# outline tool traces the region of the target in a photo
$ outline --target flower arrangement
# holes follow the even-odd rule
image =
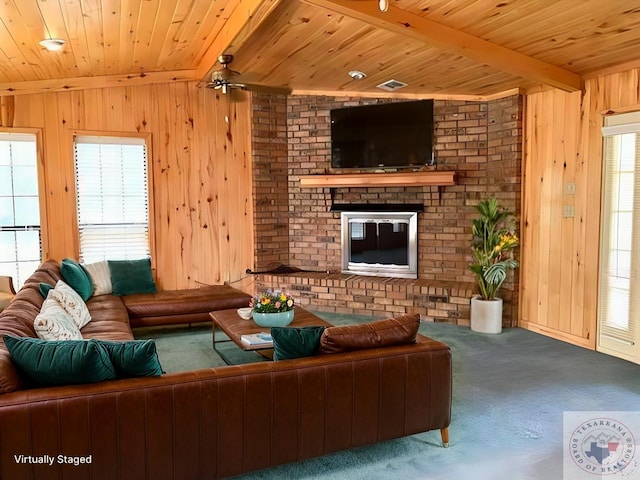
[[[293,309],[294,305],[294,300],[292,296],[280,290],[275,290],[269,289],[263,292],[254,295],[250,301],[250,306],[254,312],[261,313],[274,313],[285,312]]]
[[[475,262],[468,266],[476,275],[479,289],[482,300],[494,300],[499,289],[506,279],[508,270],[517,268],[518,263],[513,257],[513,250],[519,243],[512,224],[513,218],[511,213],[500,208],[496,198],[490,198],[479,203],[477,207],[480,217],[472,220],[472,231],[473,235],[472,248]]]

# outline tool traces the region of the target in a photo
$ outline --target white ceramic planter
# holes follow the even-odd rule
[[[499,297],[494,300],[482,300],[478,295],[471,298],[471,311],[470,324],[471,330],[482,333],[493,334],[499,334],[502,330],[502,319],[503,301]]]

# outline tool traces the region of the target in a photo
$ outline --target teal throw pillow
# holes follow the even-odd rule
[[[85,302],[93,295],[94,287],[90,276],[83,266],[74,260],[72,259],[66,258],[61,261],[60,271],[64,281],[76,291]]]
[[[279,360],[292,359],[310,356],[317,354],[319,347],[321,337],[325,327],[321,326],[309,326],[305,327],[271,327],[271,334],[273,341],[274,351],[273,360]]]
[[[113,364],[117,375],[120,378],[151,376],[160,376],[163,372],[158,357],[154,340],[151,339],[147,340],[137,340],[121,342],[99,340],[99,343],[106,349]]]
[[[54,286],[44,282],[40,282],[39,285],[39,290],[42,296],[46,299],[50,290],[54,288]]]
[[[4,342],[11,356],[12,361],[20,373],[25,384],[32,387],[57,386],[63,385],[93,383],[116,379],[116,372],[106,349],[95,340],[71,340],[49,341],[28,337],[16,337],[4,334]]]
[[[156,293],[157,289],[152,275],[150,257],[138,260],[108,260],[108,264],[110,272],[113,294],[118,296],[141,293]]]

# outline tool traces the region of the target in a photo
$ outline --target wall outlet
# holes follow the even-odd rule
[[[563,217],[566,218],[573,218],[575,215],[575,207],[572,205],[563,205]]]
[[[567,183],[565,183],[564,189],[564,193],[568,195],[575,195],[576,191],[576,187],[575,183],[571,182]]]

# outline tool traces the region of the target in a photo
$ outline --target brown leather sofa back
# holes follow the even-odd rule
[[[210,321],[209,312],[215,310],[241,307],[249,304],[250,295],[227,285],[218,285],[189,290],[161,291],[155,294],[143,294],[123,296],[103,295],[92,296],[86,303],[91,315],[91,321],[80,330],[84,338],[96,338],[106,340],[130,340],[134,338],[131,328],[139,326],[155,326],[169,324]],[[33,323],[41,308],[44,300],[38,288],[42,282],[54,285],[62,278],[59,263],[49,259],[40,266],[33,275],[29,277],[12,302],[0,315],[0,394],[22,388],[22,384],[2,338],[4,334],[28,337],[36,337]]]
[[[62,279],[58,262],[51,260],[45,262],[30,276],[9,305],[0,315],[0,394],[23,388],[19,375],[10,359],[10,355],[4,344],[3,335],[7,334],[15,336],[28,337],[37,337],[33,326],[35,318],[41,310],[44,299],[39,289],[40,283],[47,283],[55,286],[58,280]],[[130,340],[134,338],[129,324],[126,309],[121,299],[111,295],[101,295],[90,298],[87,303],[92,319],[81,331],[84,338],[99,338],[105,340]]]
[[[44,300],[39,290],[39,284],[42,282],[55,285],[61,277],[59,267],[57,263],[53,261],[48,261],[40,265],[40,266],[17,293],[12,302],[0,314],[0,319],[7,317],[12,317],[28,329],[24,332],[29,334],[29,336],[35,336],[35,332],[33,329],[33,322],[40,310]]]
[[[41,265],[18,292],[12,302],[0,314],[0,392],[8,392],[22,388],[22,383],[7,350],[2,337],[6,334],[23,337],[37,337],[33,326],[34,320],[40,311],[44,299],[39,290],[39,284],[43,282],[55,285],[61,277],[58,264],[53,261],[47,261]]]
[[[324,331],[320,340],[319,354],[337,353],[392,345],[414,343],[420,324],[419,314],[409,314],[402,316],[363,324],[327,327]]]
[[[196,480],[226,477],[429,430],[446,428],[450,421],[451,391],[451,352],[445,344],[418,335],[418,343],[277,362],[267,362],[166,375],[162,377],[124,380],[99,384],[15,392],[0,396],[0,479],[82,478],[136,479],[140,478]],[[52,465],[17,463],[14,455],[49,456],[55,458]],[[60,464],[57,455],[91,457],[91,464]]]

